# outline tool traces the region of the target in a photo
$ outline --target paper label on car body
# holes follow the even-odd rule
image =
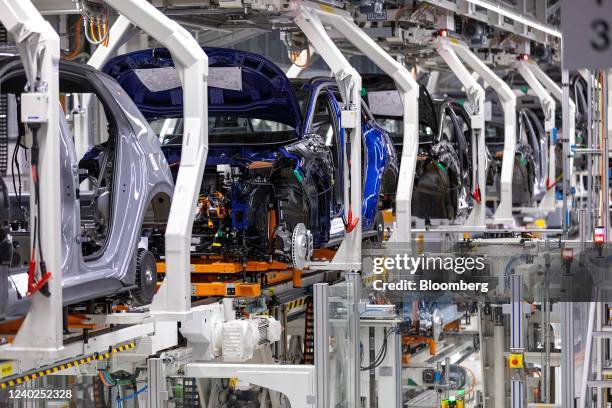
[[[368,92],[368,107],[373,115],[395,116],[402,117],[403,115],[403,106],[398,90],[389,90],[387,91],[374,91]]]
[[[136,69],[134,71],[141,83],[151,92],[159,92],[177,88],[182,86],[178,73],[174,67],[164,67],[160,68]],[[240,91],[242,90],[242,75],[240,67],[210,67],[208,75],[208,86],[211,87]]]
[[[231,90],[242,91],[242,75],[240,67],[210,67],[208,75],[208,86]]]
[[[134,71],[141,83],[151,92],[160,92],[176,88],[181,86],[181,82],[179,76],[174,67],[161,67],[163,68],[135,69]]]

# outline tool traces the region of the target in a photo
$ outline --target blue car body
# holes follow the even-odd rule
[[[364,168],[362,215],[362,226],[365,231],[371,229],[374,225],[380,197],[384,181],[389,184],[385,190],[394,193],[399,168],[397,156],[390,135],[378,125],[368,110],[366,105],[362,103],[363,110],[361,127],[364,150],[363,164]],[[337,130],[339,138],[339,146],[344,146],[345,132],[340,126],[341,110],[341,101],[338,97],[338,92],[336,82],[328,78],[316,78],[301,87],[308,92],[304,120],[304,135],[312,132],[313,122],[312,118],[317,95],[321,95],[329,100],[333,113],[333,118],[337,123]],[[342,167],[342,155],[340,155],[338,168]]]
[[[307,207],[310,214],[307,225],[313,234],[315,248],[324,246],[333,238],[332,219],[345,216],[342,200],[342,152],[346,133],[340,126],[341,101],[336,83],[328,78],[317,79],[304,83],[292,83],[280,68],[262,56],[242,51],[218,48],[203,48],[209,59],[209,68],[240,68],[242,89],[220,88],[209,82],[208,94],[209,120],[209,150],[206,165],[207,169],[218,166],[258,162],[290,161],[294,177],[299,180],[310,201]],[[180,87],[153,91],[142,82],[139,70],[170,69],[175,66],[170,55],[166,49],[151,49],[122,55],[109,61],[102,70],[116,79],[147,119],[152,121],[164,118],[180,118],[182,114],[182,91]],[[366,230],[374,229],[380,205],[381,194],[385,194],[386,202],[392,202],[398,175],[398,161],[389,135],[378,126],[364,104],[362,127],[364,150],[364,165],[362,226]],[[252,122],[263,120],[284,125],[291,130],[283,133],[285,140],[266,140],[256,144],[243,142],[239,133],[221,140],[215,139],[215,129],[220,119],[237,115]],[[313,125],[312,114],[319,95],[323,96],[331,108],[329,120],[333,130],[336,159],[333,164],[329,159],[333,155],[331,143],[322,143],[321,135],[315,137],[316,130]],[[181,144],[162,144],[163,151],[171,167],[180,161]],[[232,218],[239,206],[246,213],[254,202],[248,200],[232,200]],[[232,219],[233,228],[248,230],[248,221]],[[308,180],[317,180],[317,187],[303,185]]]

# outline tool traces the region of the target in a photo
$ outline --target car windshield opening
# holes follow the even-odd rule
[[[255,145],[278,144],[286,144],[297,139],[295,130],[291,126],[269,120],[226,115],[217,115],[208,117],[209,145],[238,145],[251,144]],[[162,118],[151,122],[152,128],[158,135],[162,145],[178,145],[182,144],[183,128],[183,118]]]
[[[388,132],[395,146],[399,146],[403,145],[403,119],[399,118],[381,116],[375,115],[375,119],[379,126]],[[432,144],[434,140],[434,129],[430,126],[422,121],[419,122],[419,145]]]

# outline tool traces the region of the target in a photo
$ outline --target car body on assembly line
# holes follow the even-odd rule
[[[155,258],[141,243],[144,227],[149,221],[153,226],[163,222],[167,216],[174,187],[170,169],[157,136],[132,101],[114,79],[88,66],[63,61],[59,63],[59,94],[85,93],[94,95],[100,102],[108,122],[106,142],[87,152],[82,161],[77,158],[73,139],[63,110],[58,101],[62,195],[61,202],[62,230],[57,234],[61,239],[63,299],[66,305],[122,294],[132,303],[145,304],[151,301],[156,290],[157,278]],[[12,246],[2,246],[2,258],[9,261],[3,267],[0,282],[0,317],[9,319],[27,314],[30,297],[26,297],[31,246],[30,237],[28,194],[22,194],[18,189],[10,199],[4,185],[4,210],[13,204],[10,216],[4,211],[3,224],[12,241]],[[2,92],[18,101],[26,83],[26,77],[19,57],[5,57],[0,62],[0,84]],[[9,118],[19,129],[18,147],[25,133],[23,126],[17,121],[19,113]],[[40,177],[43,184],[46,176],[43,172]],[[85,181],[93,187],[84,188]]]
[[[328,78],[291,82],[280,68],[262,56],[247,52],[220,48],[204,48],[209,60],[208,108],[209,150],[193,229],[192,254],[202,257],[220,256],[229,261],[264,260],[277,260],[302,268],[314,249],[337,245],[345,232],[347,216],[343,196],[343,164],[346,159],[345,144],[347,136],[340,124],[341,99],[335,82]],[[176,168],[181,158],[182,128],[182,96],[171,56],[166,49],[153,49],[130,53],[110,60],[103,69],[120,83],[159,134],[163,151],[172,167]],[[397,160],[388,134],[378,126],[366,108],[363,112],[362,125],[364,152],[364,193],[362,223],[365,234],[381,239],[384,235],[382,218],[378,210],[392,206],[398,171]],[[158,234],[149,238],[150,245],[162,256],[163,234]]]
[[[473,193],[471,139],[471,125],[468,115],[463,106],[451,100],[436,100],[431,97],[424,86],[420,86],[419,105],[419,147],[412,199],[412,215],[425,220],[436,219],[456,220],[467,217],[473,206]],[[403,120],[399,98],[394,81],[387,76],[379,74],[364,74],[362,78],[371,109],[376,119],[392,136],[397,153],[401,154],[403,143]],[[398,102],[392,106],[387,102],[373,104],[381,98],[387,99],[396,98]]]

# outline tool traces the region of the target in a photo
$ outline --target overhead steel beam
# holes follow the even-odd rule
[[[212,47],[222,47],[227,48],[244,41],[259,37],[269,31],[258,28],[242,28],[229,32],[231,33],[226,33],[218,31],[209,31],[198,34],[197,39],[200,44]]]

